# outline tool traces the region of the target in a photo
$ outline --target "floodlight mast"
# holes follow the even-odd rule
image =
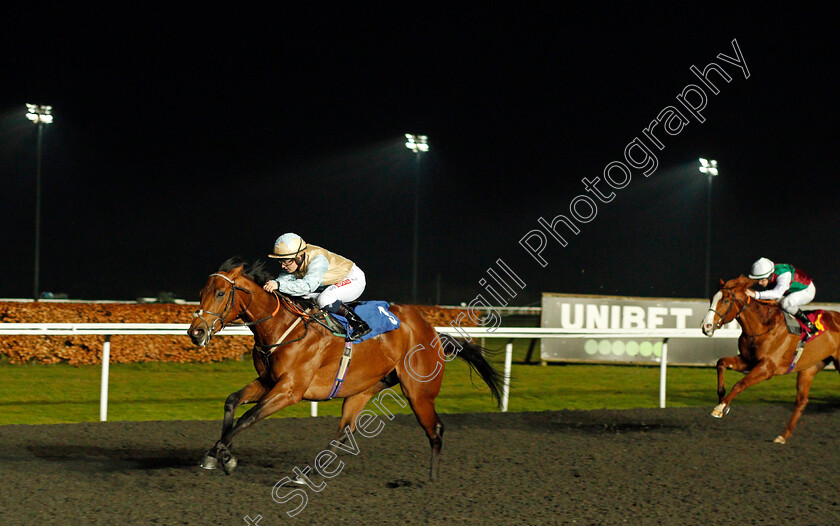
[[[41,178],[43,126],[53,122],[52,110],[52,106],[31,104],[27,103],[27,118],[33,122],[37,128],[37,157],[36,180],[36,203],[35,226],[34,282],[33,285],[33,300],[37,301],[40,296],[40,235],[41,197]]]
[[[418,297],[418,268],[419,246],[419,197],[420,161],[422,154],[429,151],[428,138],[426,135],[417,135],[405,133],[406,141],[405,146],[417,155],[415,166],[415,195],[414,218],[413,253],[412,290],[412,300],[416,305]]]
[[[700,172],[708,175],[707,216],[707,229],[705,273],[705,295],[707,299],[710,298],[710,256],[711,234],[711,203],[712,177],[719,173],[716,160],[708,160],[704,158],[699,158],[700,165],[699,170]]]

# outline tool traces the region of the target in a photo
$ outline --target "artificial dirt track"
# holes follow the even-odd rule
[[[217,439],[221,422],[152,422],[0,427],[0,477],[0,522],[4,525],[155,525],[408,524],[503,524],[827,525],[840,523],[840,416],[835,405],[810,405],[793,437],[786,446],[771,443],[790,415],[791,406],[739,406],[736,401],[730,414],[721,421],[709,417],[710,408],[441,415],[446,425],[439,483],[428,482],[429,444],[412,416],[397,416],[374,438],[356,437],[358,455],[342,454],[343,470],[331,480],[315,479],[314,483],[326,482],[319,493],[305,488],[309,502],[294,518],[285,514],[302,504],[299,497],[280,504],[272,499],[272,487],[296,467],[311,462],[335,431],[337,418],[270,419],[241,434],[233,448],[241,463],[231,476],[197,467],[201,454]],[[280,501],[292,491],[286,486],[274,494]]]

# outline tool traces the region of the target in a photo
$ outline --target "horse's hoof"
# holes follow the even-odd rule
[[[234,470],[237,466],[238,463],[236,457],[230,456],[223,461],[223,468],[226,475],[230,475]]]
[[[308,485],[307,481],[304,477],[309,474],[311,470],[310,466],[306,465],[301,471],[300,475],[296,474],[294,478],[290,479],[292,483],[300,485]]]
[[[214,457],[208,454],[205,454],[201,461],[200,466],[205,469],[210,470],[216,469],[218,466],[218,460]]]
[[[722,403],[716,406],[711,413],[711,416],[718,418],[724,418],[722,417],[729,413],[730,407]]]
[[[786,444],[786,439],[782,436],[780,435],[776,437],[773,442],[779,444]]]

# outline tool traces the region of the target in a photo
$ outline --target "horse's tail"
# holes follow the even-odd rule
[[[496,400],[499,407],[501,406],[501,400],[504,381],[504,375],[494,367],[485,357],[485,355],[492,355],[495,353],[474,343],[445,334],[440,334],[441,342],[446,350],[453,349],[457,356],[467,362],[471,370],[479,374],[490,389],[492,395]]]

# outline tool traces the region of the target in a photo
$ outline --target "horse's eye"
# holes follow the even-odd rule
[[[223,293],[225,292],[221,290],[216,293],[217,297],[223,297],[225,293]]]

